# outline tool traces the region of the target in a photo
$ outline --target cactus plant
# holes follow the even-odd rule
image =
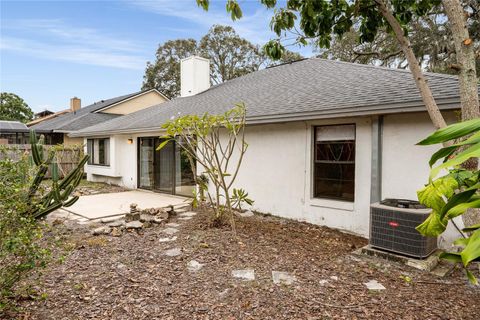
[[[33,129],[30,132],[31,156],[34,166],[36,166],[36,175],[29,188],[29,200],[33,202],[35,196],[41,184],[44,180],[49,167],[51,168],[51,175],[52,181],[51,190],[40,198],[37,206],[34,206],[30,213],[35,219],[39,219],[62,207],[68,207],[72,205],[78,200],[79,196],[71,196],[72,193],[79,184],[83,176],[83,167],[87,161],[89,156],[85,155],[74,169],[70,172],[62,179],[59,178],[58,164],[55,159],[55,152],[50,150],[45,158],[44,151],[43,136],[38,139]]]

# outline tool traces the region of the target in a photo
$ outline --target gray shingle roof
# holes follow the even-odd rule
[[[173,116],[185,114],[221,113],[229,109],[236,103],[244,102],[247,109],[247,119],[250,123],[284,121],[305,118],[321,118],[425,110],[416,86],[409,71],[385,68],[313,58],[296,62],[262,70],[222,83],[194,96],[177,99],[155,106],[73,133],[74,136],[91,135],[98,133],[138,131],[159,129],[161,125]],[[447,75],[426,73],[427,79],[439,106],[444,109],[458,107],[459,99],[458,77]]]
[[[6,132],[8,131],[12,132],[19,131],[28,131],[28,127],[25,124],[18,121],[12,121],[0,120],[0,131]]]
[[[100,113],[94,113],[94,112],[114,104],[142,93],[143,91],[137,92],[105,100],[100,101],[82,108],[74,113],[68,113],[52,119],[44,121],[32,126],[31,128],[37,130],[51,130],[59,132],[68,132],[78,130],[110,120],[119,116],[119,115]]]

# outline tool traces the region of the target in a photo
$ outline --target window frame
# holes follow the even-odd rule
[[[110,137],[105,137],[101,138],[87,138],[87,154],[90,155],[87,164],[93,166],[110,167]],[[100,140],[104,140],[103,147],[103,157],[99,153],[98,158],[100,159],[96,159],[95,154],[96,150],[95,145],[98,144],[98,152],[101,152],[100,151]],[[98,161],[103,158],[104,162],[108,159],[108,163],[102,163],[96,161]],[[105,143],[105,140],[108,140],[108,143]],[[108,149],[104,147],[108,145]],[[95,142],[98,141],[98,143]]]
[[[357,125],[354,121],[353,123],[344,123],[324,124],[314,125],[312,132],[312,146],[311,161],[312,171],[311,196],[313,200],[322,200],[349,203],[354,204],[356,197],[356,190],[355,186],[356,182],[356,166],[357,158],[356,160],[357,150]],[[354,161],[338,161],[317,160],[317,129],[323,127],[332,127],[335,126],[353,126]],[[338,197],[326,195],[316,195],[316,175],[317,171],[316,167],[316,163],[349,164],[353,165],[354,172],[353,173],[353,198],[349,199],[344,197]],[[331,140],[332,143],[339,142],[350,142],[353,140],[345,140],[339,139],[337,140]]]

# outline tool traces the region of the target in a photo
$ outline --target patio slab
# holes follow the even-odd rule
[[[96,195],[81,196],[77,202],[70,207],[62,209],[78,216],[91,220],[124,215],[129,212],[131,203],[136,203],[140,209],[151,208],[185,205],[188,198],[139,190],[133,190],[135,191],[130,191],[115,193],[96,194]]]

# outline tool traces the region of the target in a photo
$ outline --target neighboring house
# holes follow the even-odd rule
[[[11,144],[29,144],[29,128],[25,124],[18,121],[5,121],[1,120],[0,123],[0,145]],[[38,130],[37,135],[43,134],[45,138],[45,142],[48,144],[56,144],[56,140],[58,136],[42,130]]]
[[[56,113],[47,109],[46,109],[42,111],[34,114],[34,119],[35,119],[43,118],[54,114]]]
[[[142,188],[183,195],[191,195],[193,179],[177,145],[173,144],[159,151],[154,148],[160,143],[161,125],[175,116],[189,114],[222,113],[241,101],[247,106],[246,140],[249,146],[244,158],[235,186],[244,188],[255,202],[253,209],[262,212],[342,229],[365,236],[369,235],[369,222],[370,204],[381,199],[394,198],[416,199],[416,192],[427,182],[429,170],[428,161],[437,146],[416,146],[417,142],[429,135],[434,129],[409,71],[313,58],[261,70],[223,83],[208,89],[208,61],[195,57],[182,62],[182,93],[189,95],[72,133],[72,137],[84,137],[90,146],[108,142],[110,149],[89,148],[95,157],[110,158],[108,166],[86,165],[89,180],[111,182],[131,188]],[[427,73],[426,76],[438,104],[447,121],[451,123],[458,120],[455,112],[460,106],[458,81],[456,76]],[[457,236],[452,229],[449,236]]]
[[[27,123],[27,126],[32,126],[41,122],[58,117],[58,116],[71,112],[73,112],[72,107],[71,108],[63,110],[56,112],[52,112],[48,110],[43,111],[39,113],[36,113],[35,116],[34,120],[31,121]],[[73,106],[72,101],[74,99],[78,99],[78,106],[80,107],[81,100],[75,97],[71,99],[71,106],[72,104]]]
[[[133,93],[97,102],[88,106],[81,108],[81,100],[75,97],[71,99],[71,105],[70,112],[35,124],[30,127],[31,129],[60,134],[62,138],[60,142],[66,145],[79,144],[83,143],[83,138],[69,138],[68,133],[86,128],[90,126],[97,125],[109,120],[156,105],[163,103],[168,100],[165,96],[155,89]]]

